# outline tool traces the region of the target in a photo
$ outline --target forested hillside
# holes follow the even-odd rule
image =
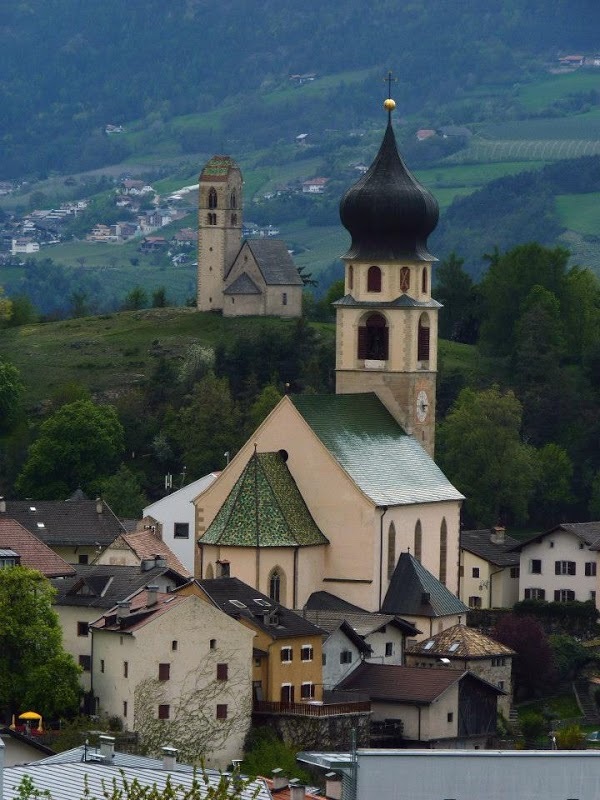
[[[197,0],[149,0],[143,4],[104,0],[101,5],[73,0],[5,0],[0,9],[0,178],[10,178],[53,170],[77,171],[119,161],[131,153],[140,140],[103,134],[106,124],[135,125],[141,139],[160,135],[161,127],[174,116],[214,110],[215,130],[178,131],[180,153],[215,148],[216,128],[229,139],[242,137],[253,146],[273,145],[281,137],[305,127],[346,129],[374,112],[373,97],[384,70],[394,66],[399,72],[394,92],[405,111],[446,103],[478,85],[523,80],[530,65],[558,50],[596,48],[600,8],[586,0],[488,0],[483,4],[458,4],[453,0],[433,0],[426,4],[377,0],[368,6],[356,0],[343,3],[281,0],[267,0],[249,11],[244,0],[210,3]],[[354,79],[348,87],[307,97],[290,93],[281,109],[261,100],[263,94],[279,87],[287,93],[290,74],[332,74],[347,70],[367,70],[363,80]]]

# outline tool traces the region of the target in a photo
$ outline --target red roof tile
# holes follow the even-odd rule
[[[20,556],[20,565],[26,567],[37,570],[47,577],[58,577],[75,575],[76,570],[33,534],[15,520],[11,518],[0,518],[0,548],[11,549]]]

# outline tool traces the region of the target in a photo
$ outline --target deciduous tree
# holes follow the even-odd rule
[[[80,670],[71,656],[64,651],[62,645],[62,633],[58,617],[52,607],[54,591],[47,579],[37,571],[18,566],[0,570],[0,708],[8,715],[32,709],[45,717],[74,713],[77,709],[81,692],[78,679]]]
[[[542,627],[533,617],[520,616],[508,614],[499,620],[492,634],[493,638],[514,650],[517,654],[513,662],[513,684],[515,697],[519,695],[534,696],[543,694],[553,686],[556,678],[556,670],[552,648]]]

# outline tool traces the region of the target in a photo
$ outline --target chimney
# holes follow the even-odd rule
[[[6,513],[6,502],[4,497],[0,497],[0,513]]]
[[[305,800],[306,795],[305,792],[305,786],[299,783],[298,779],[293,779],[289,781],[289,792],[290,800]]]
[[[272,770],[273,790],[274,791],[280,790],[286,788],[288,785],[288,779],[284,774],[282,768],[276,768]]]
[[[329,800],[341,800],[342,794],[342,783],[341,776],[335,772],[328,772],[325,776],[326,781],[325,786],[325,797]]]
[[[143,572],[148,571],[154,568],[156,561],[154,557],[150,558],[145,558],[141,560],[141,571]]]
[[[97,496],[96,501],[96,511],[98,515],[102,515],[103,511],[103,503],[101,498]]]
[[[429,604],[430,602],[430,593],[426,592],[422,592],[422,599],[421,601],[423,605]]]
[[[155,562],[155,566],[159,568],[166,568],[167,564],[165,557],[159,554],[155,554],[154,557]]]
[[[505,542],[505,527],[501,526],[496,526],[491,529],[490,534],[490,539],[491,543],[498,545],[503,545]]]
[[[163,756],[163,769],[167,771],[172,771],[175,769],[177,761],[178,749],[174,747],[170,746],[164,746],[161,748]]]
[[[117,605],[117,611],[116,613],[117,621],[121,621],[129,615],[131,606],[131,601],[118,601],[116,605]]]
[[[147,608],[151,606],[156,605],[157,601],[157,595],[160,588],[156,585],[149,585],[146,587],[147,593],[147,604],[146,602]],[[167,748],[163,748],[162,747],[163,751]]]
[[[112,763],[114,756],[114,752],[115,738],[111,736],[107,735],[100,735],[99,739],[100,745],[100,753],[105,763]]]

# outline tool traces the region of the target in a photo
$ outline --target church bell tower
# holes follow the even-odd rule
[[[223,310],[223,292],[224,280],[241,246],[242,212],[242,177],[240,169],[233,159],[224,155],[215,155],[205,165],[199,178],[198,255],[197,306],[199,311]]]
[[[410,173],[399,154],[391,122],[395,102],[389,97],[383,104],[388,113],[387,128],[377,156],[367,172],[346,193],[339,204],[341,221],[352,237],[350,248],[343,257],[345,264],[345,296],[336,303],[336,394],[374,392],[409,435],[413,435],[433,457],[434,452],[437,355],[438,303],[431,297],[432,265],[437,259],[427,251],[427,238],[438,224],[438,202]]]

